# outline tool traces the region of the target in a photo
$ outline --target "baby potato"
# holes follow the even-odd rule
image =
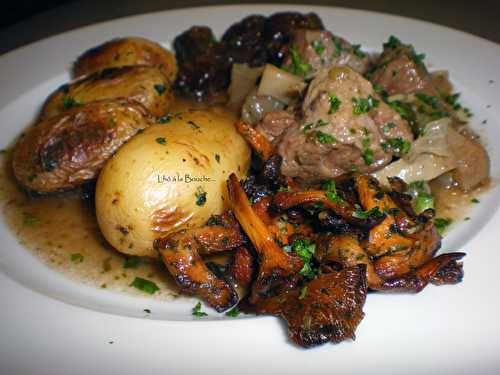
[[[143,38],[135,37],[114,39],[103,44],[88,50],[79,57],[75,63],[73,68],[74,76],[79,77],[83,75],[88,75],[110,67],[115,67],[135,65],[145,65],[159,67],[166,75],[170,81],[174,81],[177,73],[177,68],[175,56],[169,51],[157,43],[151,41]]]
[[[96,190],[96,214],[101,231],[109,243],[122,253],[140,256],[157,257],[157,252],[153,248],[153,242],[157,238],[182,229],[204,225],[211,215],[222,213],[228,202],[226,187],[226,181],[229,175],[234,172],[241,178],[245,176],[250,164],[250,149],[234,127],[235,118],[222,109],[211,108],[203,110],[193,110],[176,114],[168,123],[153,125],[129,141],[107,162],[98,179]]]
[[[13,154],[13,169],[15,176],[20,184],[29,190],[41,193],[49,193],[72,189],[88,181],[95,179],[108,158],[124,143],[141,129],[145,128],[151,124],[151,119],[146,109],[138,103],[120,99],[112,100],[95,101],[77,108],[71,109],[59,115],[41,121],[30,128],[23,134],[14,147]]]
[[[124,98],[138,102],[144,106],[153,116],[161,116],[167,113],[174,99],[169,80],[165,74],[157,68],[145,66],[128,66],[117,68],[109,68],[62,86],[47,98],[42,111],[41,118],[47,118],[57,115],[70,108],[76,107],[92,101],[105,99]]]

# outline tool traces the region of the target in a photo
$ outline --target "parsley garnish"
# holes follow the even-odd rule
[[[310,64],[302,63],[301,60],[298,50],[294,47],[293,46],[290,50],[292,62],[291,73],[300,76],[304,77],[312,70],[312,66]]]
[[[134,287],[137,289],[149,294],[153,294],[160,289],[159,288],[154,282],[140,277],[136,277],[133,282],[129,285]]]
[[[23,224],[27,226],[31,226],[40,223],[40,219],[31,213],[25,212],[23,214]]]
[[[472,198],[471,201],[473,203],[477,203],[475,204],[480,203],[479,199],[475,198],[474,198]]]
[[[72,97],[70,96],[64,96],[62,99],[63,107],[66,109],[68,109],[82,106],[83,104]]]
[[[327,199],[335,203],[340,205],[344,205],[344,200],[337,194],[335,181],[333,180],[329,180],[322,184],[322,189],[326,191],[325,196],[326,194]]]
[[[195,193],[196,201],[196,205],[201,206],[203,206],[206,202],[207,191],[206,193],[201,186],[198,186],[196,191]]]
[[[333,114],[337,112],[341,104],[341,102],[335,94],[331,93],[329,95],[330,108],[328,113],[331,114]]]
[[[300,300],[304,299],[307,293],[308,288],[309,287],[305,286],[300,290],[298,298]]]
[[[329,144],[336,143],[337,141],[335,137],[328,134],[324,133],[320,131],[316,131],[315,134],[316,139],[321,143],[324,144]]]
[[[352,52],[356,57],[361,58],[365,57],[366,55],[365,53],[361,51],[361,45],[359,44],[357,44],[352,46],[353,48]]]
[[[203,317],[209,315],[201,310],[201,302],[198,302],[192,309],[192,315],[196,317]]]
[[[428,193],[424,192],[419,192],[416,198],[414,206],[414,209],[417,214],[419,214],[428,209],[430,209],[434,208],[434,199],[432,195]]]
[[[383,215],[384,214],[380,211],[378,206],[375,207],[367,211],[357,210],[352,212],[352,217],[354,217],[360,219],[367,219],[371,217],[379,217]]]
[[[368,132],[369,131],[365,128],[363,129],[365,136],[362,140],[362,155],[361,155],[366,166],[367,165],[371,165],[374,161],[374,153],[372,149],[370,147],[370,138]]]
[[[240,313],[239,309],[236,305],[234,308],[226,312],[225,315],[231,317],[237,317]]]
[[[70,258],[73,263],[79,263],[83,262],[84,258],[80,253],[73,253],[75,254],[71,254]]]
[[[380,101],[372,96],[370,95],[366,98],[352,98],[353,110],[353,114],[356,115],[360,115],[368,112],[372,109],[378,107]]]
[[[381,142],[381,146],[385,152],[387,152],[391,149],[393,153],[400,155],[404,155],[408,153],[410,151],[411,147],[411,143],[402,139],[402,138],[398,137],[396,138],[387,139],[386,142]]]
[[[312,258],[315,251],[315,244],[307,239],[303,240],[297,240],[292,244],[291,248],[304,262],[303,266],[299,273],[304,276],[308,278],[314,278],[314,272],[311,265]]]
[[[216,162],[220,164],[220,155],[219,154],[215,154],[215,158]]]
[[[452,219],[450,218],[437,218],[434,220],[434,224],[437,230],[440,235],[444,235],[443,234],[448,226],[452,224]]]
[[[386,49],[393,49],[401,45],[401,41],[396,37],[392,35],[391,35],[386,43],[383,44],[383,48]]]
[[[156,137],[156,142],[161,145],[166,145],[166,143],[167,143],[165,138],[163,137],[158,137],[157,139]]]
[[[158,95],[162,95],[167,89],[165,85],[161,84],[155,84],[154,87],[158,94]]]
[[[173,115],[171,114],[167,114],[163,116],[158,118],[157,122],[161,124],[164,124],[170,122],[173,117]]]
[[[427,95],[422,93],[418,93],[414,96],[422,102],[430,106],[434,109],[437,109],[438,107],[438,99],[434,96]]]
[[[139,266],[141,262],[140,258],[135,256],[130,256],[132,257],[127,257],[124,261],[123,268],[130,268],[135,269]]]
[[[304,133],[312,129],[328,125],[330,123],[322,119],[318,119],[315,124],[311,123],[305,125],[303,129],[303,131]]]
[[[388,122],[390,123],[385,124],[383,128],[383,132],[386,133],[387,133],[392,129],[396,127],[396,126],[397,125],[392,122]]]
[[[312,46],[315,51],[317,55],[321,55],[324,51],[326,47],[324,45],[321,41],[314,41],[312,44]]]

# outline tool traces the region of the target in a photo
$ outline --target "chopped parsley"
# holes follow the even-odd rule
[[[208,193],[204,191],[203,187],[199,186],[198,186],[195,193],[196,201],[196,205],[201,206],[202,206],[206,203],[207,197],[206,199],[207,194]]]
[[[240,313],[239,309],[236,305],[234,308],[226,312],[225,315],[229,317],[237,317]]]
[[[215,158],[216,162],[220,164],[220,155],[219,154],[215,154]]]
[[[141,261],[139,257],[135,256],[130,256],[132,257],[127,257],[124,261],[123,268],[127,268],[136,269],[140,265]]]
[[[345,204],[344,200],[337,194],[335,181],[333,180],[329,180],[322,184],[322,189],[326,191],[325,196],[326,194],[327,199],[334,203],[341,205]]]
[[[434,220],[434,224],[437,230],[440,235],[444,235],[443,234],[448,226],[452,224],[452,222],[453,222],[451,218],[437,218]]]
[[[27,226],[32,226],[40,223],[40,219],[33,214],[28,212],[24,212],[23,215],[23,224]]]
[[[365,57],[367,55],[362,51],[361,50],[361,45],[359,44],[357,44],[352,46],[352,52],[356,57],[361,58]]]
[[[160,290],[158,286],[153,282],[149,280],[139,277],[135,277],[134,281],[129,285],[135,287],[135,288],[151,295]]]
[[[395,138],[388,139],[384,142],[381,142],[381,146],[385,152],[391,151],[392,149],[392,152],[398,155],[403,155],[408,154],[411,148],[411,143],[402,139],[403,138],[397,137]]]
[[[276,191],[281,192],[289,192],[290,190],[288,186],[279,186],[278,190]]]
[[[361,155],[366,166],[367,165],[371,165],[374,161],[374,153],[372,149],[370,147],[370,139],[367,128],[363,128],[365,136],[362,140],[362,155]]]
[[[333,136],[320,131],[317,131],[314,133],[316,138],[320,143],[325,144],[329,144],[336,143],[337,141],[335,137]]]
[[[303,260],[304,264],[302,268],[299,273],[307,278],[313,278],[315,274],[311,264],[312,258],[315,251],[315,244],[311,241],[307,239],[300,239],[302,240],[297,240],[292,243],[291,250],[293,251]]]
[[[368,113],[371,109],[378,107],[380,101],[372,96],[370,95],[366,98],[352,98],[353,110],[353,114],[356,115],[360,115],[364,113]]]
[[[171,114],[166,114],[166,115],[159,117],[157,120],[158,123],[163,124],[170,122],[173,117],[173,115]]]
[[[306,63],[302,63],[301,60],[300,55],[298,51],[295,47],[291,47],[290,50],[292,62],[292,65],[290,71],[291,73],[299,76],[304,77],[312,70],[312,66],[311,65]]]
[[[476,198],[472,198],[471,201],[471,203],[477,203],[475,204],[480,203],[479,199]]]
[[[300,300],[304,299],[307,294],[308,287],[306,286],[305,286],[300,290],[298,298]]]
[[[312,44],[312,46],[318,56],[320,56],[324,51],[326,47],[324,45],[321,41],[314,41]]]
[[[401,45],[401,41],[396,37],[392,35],[391,35],[386,43],[383,44],[383,48],[386,49],[394,49],[399,46]]]
[[[83,104],[74,98],[70,96],[63,96],[62,101],[64,109],[68,109],[82,106]]]
[[[415,200],[414,205],[414,209],[417,214],[419,214],[423,212],[428,209],[433,209],[434,207],[434,199],[432,195],[426,192],[418,192],[418,194]]]
[[[396,124],[392,122],[388,122],[390,123],[385,124],[383,128],[383,132],[386,133],[387,133],[392,129],[396,127]]]
[[[155,84],[154,87],[158,94],[158,95],[162,95],[167,89],[165,85],[161,84]]]
[[[202,311],[201,309],[202,307],[201,302],[198,302],[192,309],[192,315],[196,317],[203,317],[208,315],[207,313]]]
[[[329,95],[330,108],[328,114],[333,114],[337,112],[341,104],[341,102],[335,94],[331,93]]]
[[[78,253],[73,253],[75,254],[71,254],[70,258],[73,263],[79,263],[83,262],[84,258],[82,254]]]
[[[158,137],[157,139],[156,137],[156,142],[161,145],[166,145],[166,143],[167,143],[165,138],[163,137]]]
[[[313,129],[320,127],[325,126],[329,124],[330,123],[322,119],[318,119],[314,124],[312,123],[306,124],[303,129],[304,134],[305,133],[310,130]]]
[[[383,215],[384,214],[380,211],[378,206],[375,207],[367,211],[360,210],[356,210],[352,212],[352,217],[360,219],[367,219],[371,217],[379,217]]]
[[[438,107],[438,98],[434,96],[427,95],[422,93],[418,93],[414,95],[416,96],[415,97],[422,102],[431,107],[434,109],[437,109]]]
[[[335,49],[331,56],[334,58],[336,58],[340,56],[342,51],[343,51],[342,44],[340,40],[340,39],[333,37],[333,41],[335,46]]]

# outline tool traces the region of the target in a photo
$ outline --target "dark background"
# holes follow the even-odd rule
[[[48,36],[93,23],[136,14],[184,7],[223,4],[250,3],[264,3],[264,1],[198,0],[45,0],[40,1],[30,0],[12,0],[3,4],[0,13],[0,54],[12,49]],[[421,0],[416,1],[388,0],[298,0],[274,0],[266,3],[312,4],[336,6],[363,9],[395,14],[429,21],[469,32],[500,43],[500,0],[453,1]]]

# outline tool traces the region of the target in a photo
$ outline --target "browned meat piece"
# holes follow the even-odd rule
[[[42,193],[48,193],[71,189],[81,185],[88,181],[95,179],[106,161],[111,157],[118,148],[140,130],[145,128],[151,124],[147,110],[139,103],[121,100],[106,100],[92,102],[77,108],[70,109],[60,115],[43,120],[27,130],[14,147],[13,158],[13,168],[16,178],[22,186],[30,190]]]
[[[299,29],[320,30],[324,29],[321,19],[314,13],[303,14],[295,12],[284,12],[280,13],[275,13],[266,19],[264,31],[264,40],[267,53],[267,62],[277,66],[280,66],[287,55],[292,44],[293,34],[295,30]]]
[[[336,66],[347,66],[361,74],[365,74],[369,67],[370,61],[367,55],[361,51],[359,45],[353,45],[341,38],[333,35],[328,31],[299,29],[295,31],[292,44],[294,48],[285,61],[284,66],[293,72],[307,79],[314,77],[322,68],[330,68]],[[306,64],[301,67],[296,64]]]
[[[208,226],[202,228],[179,232],[155,241],[155,247],[160,253],[167,268],[183,291],[187,293],[197,295],[218,311],[224,311],[237,303],[238,296],[234,288],[225,281],[218,278],[204,263],[201,256],[234,249],[242,245],[243,241],[240,231],[219,226]]]
[[[303,104],[304,118],[300,126],[292,126],[283,136],[276,150],[283,158],[282,173],[287,176],[299,178],[310,183],[323,179],[333,178],[357,169],[363,173],[378,170],[391,161],[397,150],[384,146],[388,140],[396,140],[402,144],[413,142],[413,136],[408,123],[397,113],[379,98],[368,81],[348,67],[336,67],[329,70],[322,70],[310,85]]]
[[[296,127],[296,122],[294,116],[288,112],[284,111],[277,111],[275,112],[270,112],[265,115],[262,121],[257,124],[256,130],[266,137],[269,142],[275,145],[278,143],[285,131],[295,125]]]
[[[303,347],[310,347],[320,345],[329,342],[338,343],[347,339],[355,339],[355,331],[364,316],[362,309],[366,300],[367,286],[364,266],[357,266],[346,268],[339,272],[326,273],[319,276],[301,289],[296,289],[285,294],[263,301],[255,306],[247,306],[247,311],[254,312],[258,314],[269,314],[281,316],[287,322],[290,338],[297,344]]]
[[[402,94],[410,94],[418,92],[422,92],[434,96],[438,94],[434,87],[430,76],[425,66],[414,50],[411,45],[405,45],[395,38],[391,37],[388,43],[384,43],[384,51],[376,62],[370,75],[371,81],[375,84],[379,85],[382,90],[386,91],[389,95]]]
[[[177,71],[175,56],[160,45],[156,43],[143,38],[135,37],[126,37],[112,40],[88,50],[78,58],[73,67],[74,76],[78,77],[95,73],[107,68],[136,65],[145,65],[158,67],[164,71],[170,81],[174,81]]]
[[[162,70],[155,67],[143,66],[125,66],[125,67],[105,69],[99,72],[62,86],[49,96],[44,105],[41,117],[46,118],[60,114],[70,108],[77,107],[96,100],[123,98],[140,103],[154,116],[162,116],[167,113],[174,99],[169,80]]]
[[[249,203],[248,198],[237,179],[236,174],[231,174],[228,183],[228,188],[231,207],[243,230],[248,236],[254,246],[258,256],[259,263],[257,276],[252,286],[252,292],[250,300],[253,304],[263,298],[267,298],[293,288],[296,284],[300,275],[299,272],[303,265],[303,261],[299,258],[286,253],[283,249],[278,246],[269,229],[255,212]]]
[[[232,265],[231,266],[231,272],[237,284],[242,287],[247,288],[249,287],[255,270],[253,257],[252,256],[248,249],[244,247],[240,247],[235,251]]]
[[[452,171],[453,178],[459,185],[462,190],[468,191],[487,181],[490,175],[490,162],[488,154],[484,148],[478,141],[465,136],[455,131],[448,132],[448,141],[451,149],[456,158],[457,168]]]

